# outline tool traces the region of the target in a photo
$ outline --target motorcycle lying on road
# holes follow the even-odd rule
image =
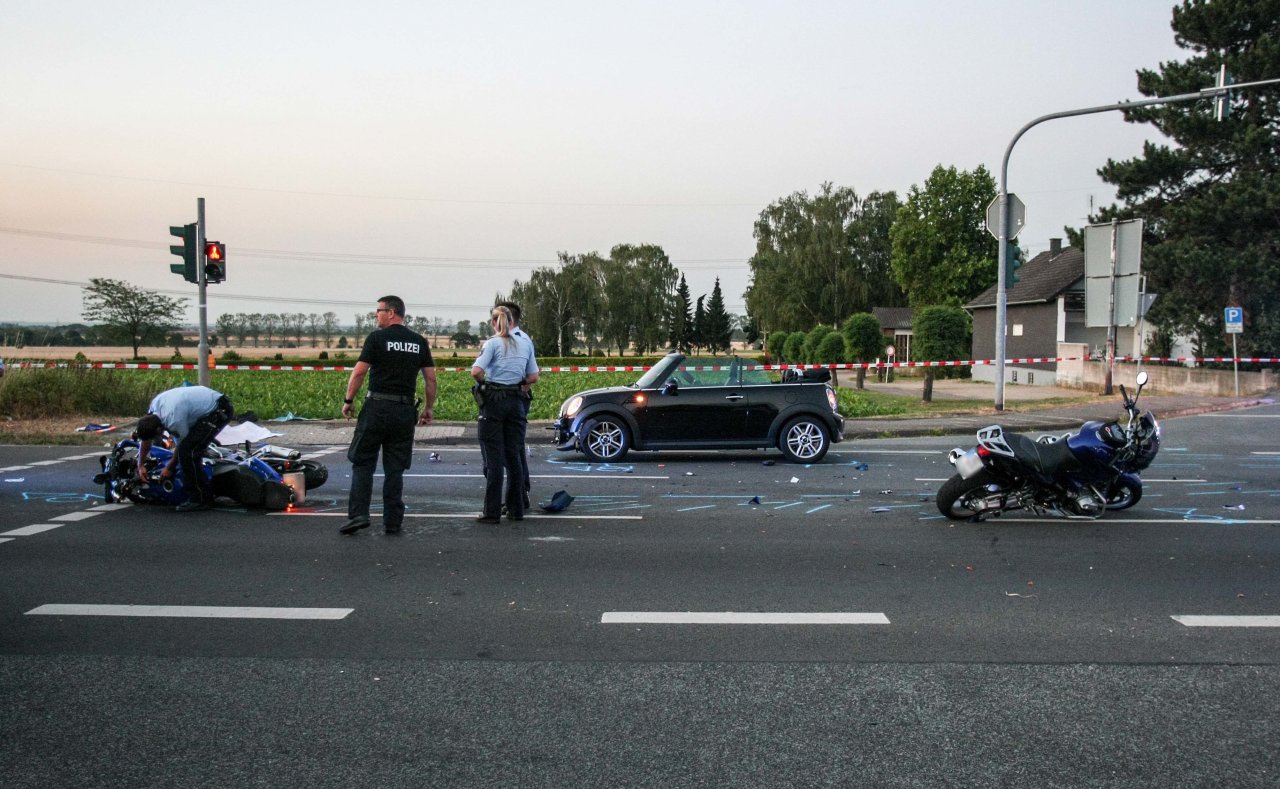
[[[268,444],[253,448],[246,442],[243,449],[214,444],[207,449],[202,460],[202,470],[211,481],[215,495],[230,498],[241,504],[278,511],[285,509],[296,500],[295,489],[286,483],[285,475],[294,472],[302,473],[304,490],[320,487],[328,478],[327,468],[317,461],[301,459],[301,452]],[[154,442],[147,458],[142,460],[146,481],[140,480],[137,475],[139,442],[134,435],[117,443],[110,454],[100,457],[101,472],[94,477],[94,483],[104,485],[104,497],[108,503],[127,500],[137,503],[179,504],[187,499],[180,468],[171,478],[161,480],[159,473],[167,464],[174,450],[171,440]]]
[[[967,450],[952,449],[948,458],[957,471],[936,493],[938,511],[950,519],[978,521],[1013,510],[1026,509],[1042,515],[1098,518],[1107,510],[1124,510],[1136,504],[1144,491],[1139,472],[1149,467],[1159,450],[1162,430],[1151,411],[1138,412],[1137,400],[1149,377],[1142,371],[1136,376],[1137,390],[1131,399],[1122,384],[1120,391],[1128,423],[1086,421],[1077,432],[1033,440],[1025,435],[1007,432],[997,424],[977,431],[978,446]]]

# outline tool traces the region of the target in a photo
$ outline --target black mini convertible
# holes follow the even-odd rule
[[[792,463],[820,462],[832,443],[842,442],[844,420],[837,409],[837,399],[826,370],[784,371],[779,382],[755,362],[735,357],[691,357],[672,352],[648,370],[633,385],[587,390],[565,400],[553,425],[557,449],[579,451],[593,462],[616,462],[632,450],[753,449],[778,447]]]

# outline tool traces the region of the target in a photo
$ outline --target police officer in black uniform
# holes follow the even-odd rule
[[[348,458],[352,465],[352,478],[348,508],[349,521],[339,529],[341,534],[352,534],[370,525],[369,515],[374,471],[381,451],[384,476],[383,489],[383,523],[386,534],[401,533],[405,507],[402,496],[404,471],[411,466],[415,421],[419,426],[432,422],[437,386],[434,364],[427,341],[404,325],[405,303],[397,296],[385,296],[379,299],[375,315],[379,328],[368,335],[347,386],[342,413],[350,419],[354,411],[354,398],[368,373],[369,387],[348,452]],[[425,406],[419,416],[415,401],[416,379],[420,374],[425,384]]]

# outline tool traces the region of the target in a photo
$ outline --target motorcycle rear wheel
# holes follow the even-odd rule
[[[936,496],[936,502],[939,512],[951,520],[967,520],[987,511],[980,511],[969,506],[968,502],[977,499],[985,498],[987,494],[986,486],[994,482],[994,478],[988,471],[984,470],[967,479],[956,473],[942,485]]]
[[[1108,496],[1105,508],[1109,511],[1117,511],[1127,509],[1135,505],[1141,499],[1143,492],[1142,486],[1122,480],[1117,480],[1108,491]]]

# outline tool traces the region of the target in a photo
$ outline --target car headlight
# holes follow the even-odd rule
[[[566,418],[573,418],[583,405],[583,398],[579,395],[575,395],[565,403],[561,410],[562,416]]]

